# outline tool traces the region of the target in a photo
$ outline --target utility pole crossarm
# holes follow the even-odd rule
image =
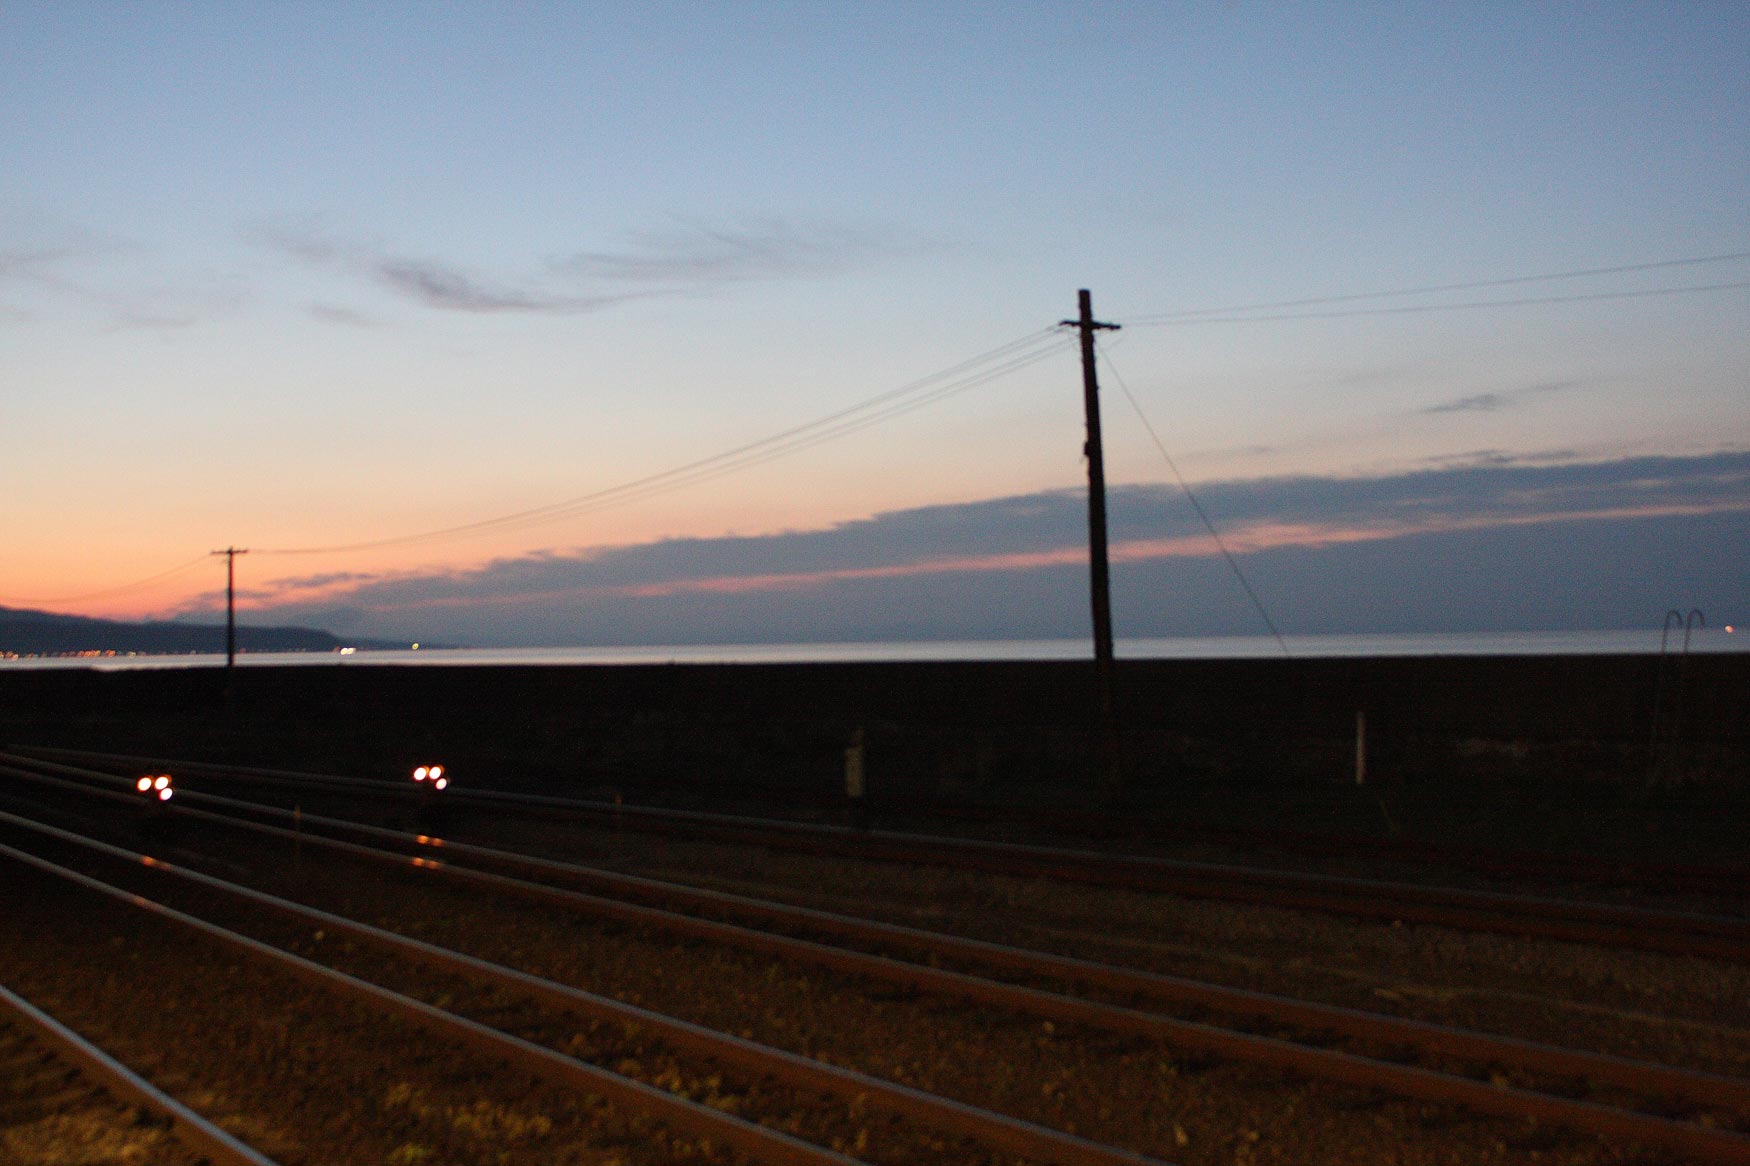
[[[1095,330],[1120,330],[1122,326],[1115,323],[1096,321],[1091,318],[1091,303],[1087,289],[1083,289],[1078,293],[1084,313],[1081,318],[1060,320],[1059,326],[1064,327],[1085,328]]]

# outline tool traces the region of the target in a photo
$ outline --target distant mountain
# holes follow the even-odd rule
[[[156,654],[223,653],[227,647],[225,626],[162,621],[124,622],[0,607],[0,653],[27,655],[67,655],[88,652],[147,653]],[[399,642],[342,640],[327,631],[296,627],[259,627],[239,624],[236,630],[238,651],[333,651],[344,645],[377,649],[406,647]]]

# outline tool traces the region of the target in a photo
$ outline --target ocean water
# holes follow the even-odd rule
[[[523,665],[1075,660],[1092,658],[1088,640],[1041,640],[700,645],[521,648],[476,648],[240,653],[238,667],[286,666],[469,665]],[[1119,659],[1243,659],[1294,658],[1519,655],[1659,654],[1662,636],[1657,629],[1633,631],[1371,634],[1286,636],[1281,644],[1269,636],[1247,636],[1119,639],[1115,649]],[[100,671],[224,666],[224,655],[186,654],[0,659],[0,669],[86,668]],[[1750,652],[1750,630],[1697,629],[1688,640],[1691,653]],[[1684,648],[1680,630],[1669,637],[1665,648],[1675,654]]]

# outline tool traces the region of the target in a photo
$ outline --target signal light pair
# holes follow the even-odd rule
[[[161,801],[169,801],[173,795],[172,778],[167,774],[141,776],[136,780],[135,787],[138,792]]]
[[[450,781],[444,774],[444,767],[435,765],[433,766],[419,766],[412,773],[414,781],[423,783],[429,780],[432,788],[440,791],[446,788]]]

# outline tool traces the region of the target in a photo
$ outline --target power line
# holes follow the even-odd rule
[[[701,468],[686,475],[646,485],[635,490],[614,488],[610,497],[591,499],[569,508],[564,513],[531,521],[525,525],[571,517],[697,484],[772,461],[837,439],[936,403],[1057,355],[1069,347],[1067,342],[1044,347],[922,397],[892,405],[876,413],[844,422],[829,429],[801,436],[773,447],[754,451],[730,461]]]
[[[353,543],[295,548],[255,548],[256,555],[309,555],[369,550],[493,530],[520,529],[623,504],[741,471],[860,431],[971,390],[1055,356],[1070,346],[1054,328],[1045,327],[917,380],[729,450],[569,499],[451,527]],[[56,604],[87,601],[136,591],[203,565],[211,555],[202,555],[164,571],[116,587],[53,597],[3,597],[14,604]]]
[[[704,482],[828,442],[949,398],[1054,356],[1070,345],[1054,328],[1036,331],[925,377],[761,439],[669,469],[564,500],[472,522],[396,536],[328,546],[256,549],[260,555],[301,555],[353,552],[545,524]],[[1713,255],[1495,279],[1210,308],[1187,309],[1132,318],[1134,326],[1155,327],[1203,323],[1235,323],[1466,310],[1699,293],[1750,288],[1750,281],[1619,291],[1303,312],[1285,310],[1321,305],[1648,271],[1748,259],[1750,250]],[[1101,352],[1152,439],[1273,634],[1279,634],[1136,401],[1102,347]],[[206,560],[206,555],[131,583],[71,596],[4,600],[13,603],[65,603],[124,594],[191,570]]]
[[[1179,469],[1133,393],[1102,345],[1100,354],[1145,429],[1235,577],[1278,645],[1284,657],[1292,655],[1284,638],[1211,519]]]
[[[259,554],[292,555],[347,553],[545,524],[687,486],[809,448],[932,404],[1043,360],[1061,350],[1067,343],[1051,329],[1042,329],[933,374],[769,436],[682,465],[568,499],[486,519],[399,536],[328,546],[256,549]]]
[[[521,529],[571,518],[699,484],[763,464],[839,438],[946,399],[1058,354],[1069,346],[1065,343],[1042,348],[918,398],[894,403],[875,413],[843,421],[829,428],[792,437],[785,441],[682,470],[678,469],[606,489],[567,503],[565,508],[494,525],[495,530]]]
[[[7,603],[16,603],[54,604],[110,597],[142,588],[188,571],[206,562],[209,556],[204,554],[178,566],[136,581],[100,590],[68,596],[28,598],[4,597]]]
[[[1053,357],[1071,345],[1056,329],[1044,328],[894,389],[872,396],[808,422],[683,465],[569,499],[471,523],[395,537],[326,547],[256,548],[254,554],[297,555],[352,552],[496,530],[518,529],[573,517],[696,484],[756,466],[848,435],[950,398]],[[69,596],[4,600],[16,603],[64,603],[106,597],[138,589],[185,572],[207,562],[211,555],[202,555],[176,567],[127,584]]]
[[[1136,327],[1160,327],[1215,323],[1236,323],[1322,319],[1428,313],[1452,310],[1486,309],[1517,306],[1628,299],[1750,288],[1750,281],[1735,281],[1714,284],[1506,299],[1464,301],[1419,305],[1400,305],[1312,312],[1289,312],[1270,314],[1192,315],[1177,318],[1147,317],[1132,322]]]
[[[1191,318],[1277,310],[1372,299],[1432,294],[1639,272],[1750,259],[1750,250],[1705,256],[1672,259],[1632,264],[1571,270],[1562,272],[1495,278],[1487,280],[1416,286],[1404,288],[1215,307],[1195,308],[1135,317],[1130,322],[1135,325],[1175,322]],[[1662,294],[1670,290],[1682,291],[1688,289],[1659,289],[1645,294]],[[1488,300],[1489,304],[1518,302]]]

